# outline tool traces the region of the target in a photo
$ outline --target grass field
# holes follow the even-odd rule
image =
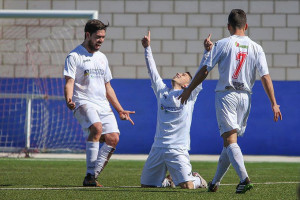
[[[244,194],[235,194],[235,188],[238,182],[238,178],[232,166],[226,175],[218,192],[214,193],[208,193],[205,189],[189,190],[166,188],[139,188],[140,181],[140,176],[144,161],[124,161],[112,160],[105,169],[100,178],[100,183],[104,185],[104,188],[91,188],[81,187],[85,170],[85,160],[60,160],[0,158],[0,199],[10,200],[11,199],[49,199],[53,200],[58,199],[119,199],[153,199],[157,200],[164,199],[223,199],[280,199],[285,200],[290,199],[297,200],[297,189],[299,185],[300,163],[246,163],[247,170],[254,185],[254,189]],[[217,162],[192,162],[193,170],[198,172],[208,181],[212,179],[217,166]]]

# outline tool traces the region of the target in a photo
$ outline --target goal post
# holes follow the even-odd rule
[[[41,20],[54,19],[62,20],[67,19],[98,19],[98,11],[94,11],[78,10],[74,11],[54,10],[0,10],[0,20],[9,20],[26,19],[33,22],[28,22],[29,26],[24,28],[24,24],[20,23],[9,24],[9,22],[0,24],[0,32],[2,29],[2,35],[0,35],[0,62],[1,66],[0,77],[0,114],[0,153],[5,152],[23,152],[27,153],[34,148],[40,151],[83,151],[82,132],[78,124],[75,124],[71,111],[67,112],[62,89],[64,82],[62,75],[63,67],[62,61],[63,57],[67,55],[65,46],[72,42],[72,37],[63,38],[64,33],[55,33],[51,35],[33,37],[29,29],[35,28],[39,31],[44,31],[38,27],[42,24]],[[49,31],[57,30],[55,26],[51,27],[47,25],[46,30]],[[79,137],[73,135],[77,132],[81,132]],[[46,69],[51,71],[48,74],[44,75]],[[57,74],[52,77],[51,70]],[[54,141],[57,145],[50,142],[49,140]],[[22,34],[25,38],[18,36]],[[80,26],[83,32],[82,23]],[[39,19],[39,23],[34,21]],[[26,34],[22,33],[26,30]],[[23,46],[27,50],[22,49]]]
[[[98,19],[98,11],[94,10],[95,11],[78,10],[72,11],[67,11],[61,10],[63,11],[55,10],[0,10],[0,18],[83,18]]]

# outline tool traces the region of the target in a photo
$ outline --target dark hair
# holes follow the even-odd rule
[[[232,26],[235,30],[236,28],[240,29],[244,28],[247,22],[247,19],[246,14],[243,10],[239,9],[233,9],[229,15],[228,18],[228,24]]]
[[[192,74],[191,76],[190,72],[186,72],[190,77],[192,81]]]
[[[99,30],[105,30],[106,32],[106,28],[109,27],[109,23],[106,25],[102,22],[100,20],[94,19],[90,19],[92,20],[88,20],[85,26],[84,31],[86,33],[87,32],[91,33],[89,34],[91,35]],[[85,38],[86,38],[86,34],[85,34]]]

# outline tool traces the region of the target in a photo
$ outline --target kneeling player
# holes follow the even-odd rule
[[[154,143],[144,167],[141,177],[141,187],[159,187],[176,186],[178,185],[182,188],[190,189],[203,188],[207,187],[206,181],[197,173],[192,171],[192,167],[190,163],[188,150],[190,149],[190,129],[194,104],[198,94],[202,90],[202,85],[198,86],[189,99],[187,105],[181,105],[179,100],[177,98],[182,92],[184,87],[188,86],[192,78],[189,72],[181,73],[177,73],[172,80],[172,88],[168,88],[163,82],[157,70],[155,62],[152,55],[150,44],[150,30],[147,37],[146,35],[142,40],[142,44],[145,49],[145,57],[149,75],[151,79],[152,87],[157,98],[158,107],[157,116],[157,125]],[[164,178],[168,169],[170,173],[171,177]]]

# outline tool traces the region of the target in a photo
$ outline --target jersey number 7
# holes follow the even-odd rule
[[[232,77],[233,79],[237,79],[243,66],[247,56],[247,52],[238,52],[236,56],[236,60],[238,61],[238,64],[234,72]]]

